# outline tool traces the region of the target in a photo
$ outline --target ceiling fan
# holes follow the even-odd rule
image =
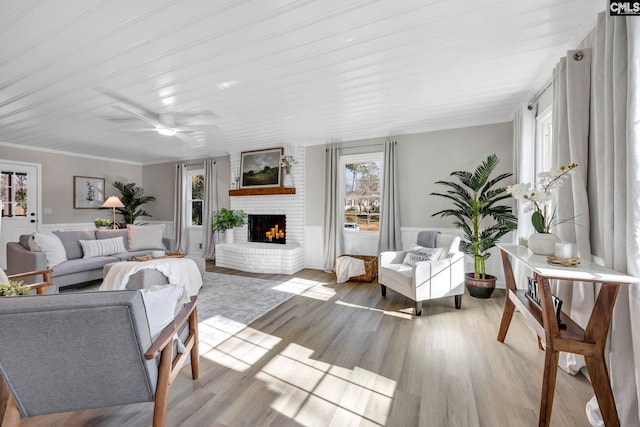
[[[127,130],[142,131],[153,131],[165,136],[174,136],[194,147],[204,146],[206,142],[204,138],[205,133],[219,130],[217,126],[213,123],[216,117],[214,113],[207,111],[187,112],[165,113],[157,113],[130,100],[119,94],[105,90],[100,90],[105,94],[117,100],[118,102],[109,106],[126,114],[131,117],[107,117],[107,120],[119,123],[135,121],[143,121],[150,125],[150,127],[131,129]]]

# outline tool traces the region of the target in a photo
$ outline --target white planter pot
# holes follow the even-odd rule
[[[530,235],[528,241],[528,246],[531,251],[535,254],[547,256],[551,256],[555,254],[555,244],[560,242],[560,239],[555,235],[551,233],[535,233]]]
[[[225,240],[227,244],[233,244],[234,242],[234,230],[232,229],[228,229],[224,231],[225,236]]]

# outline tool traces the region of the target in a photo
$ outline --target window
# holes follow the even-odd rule
[[[552,160],[552,108],[548,107],[536,117],[536,144],[535,175],[537,180],[538,173],[553,169]]]
[[[202,212],[203,208],[204,188],[204,170],[200,169],[196,170],[188,170],[188,178],[190,185],[190,190],[188,195],[187,208],[187,217],[190,218],[190,226],[195,227],[201,227],[203,224]]]
[[[1,216],[4,217],[27,217],[27,173],[1,171],[0,174],[0,198],[3,202]]]
[[[343,221],[345,230],[352,231],[360,231],[379,232],[381,195],[382,187],[382,153],[370,153],[366,154],[341,156],[344,203],[344,214]]]

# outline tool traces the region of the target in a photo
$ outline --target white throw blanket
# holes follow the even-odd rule
[[[341,256],[336,259],[335,270],[337,278],[337,283],[342,283],[347,282],[350,277],[353,277],[366,274],[365,264],[363,260],[347,256]]]
[[[100,291],[109,290],[120,290],[125,289],[131,275],[144,269],[156,269],[168,278],[170,284],[177,284],[184,288],[183,302],[188,302],[191,296],[197,295],[203,283],[201,274],[196,264],[193,260],[186,258],[164,258],[142,262],[118,262],[113,264],[104,278],[103,282],[99,289]]]

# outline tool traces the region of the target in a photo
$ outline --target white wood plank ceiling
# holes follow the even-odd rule
[[[406,0],[230,0],[226,1],[196,0],[0,0],[0,159],[4,143],[150,164],[283,145],[313,145],[338,140],[344,141],[508,121],[519,104],[527,101],[548,81],[554,65],[567,49],[574,48],[595,24],[596,13],[606,7],[604,0],[462,0],[458,1]],[[158,124],[179,129],[178,136],[161,136],[154,130]]]

